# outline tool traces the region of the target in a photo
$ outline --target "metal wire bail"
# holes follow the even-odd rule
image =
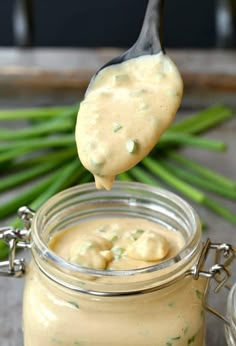
[[[236,253],[234,249],[230,244],[220,243],[212,243],[208,238],[205,244],[200,257],[197,263],[192,270],[193,279],[197,279],[201,276],[207,278],[207,282],[203,302],[205,310],[209,312],[214,315],[228,325],[230,325],[228,319],[219,312],[213,308],[209,306],[207,302],[210,290],[210,285],[213,279],[216,284],[213,292],[218,293],[224,288],[230,289],[229,279],[231,276],[231,272],[229,266],[232,264],[236,257]],[[207,270],[203,270],[203,267],[207,258],[211,249],[215,251],[214,264]]]
[[[24,258],[16,259],[15,257],[16,249],[17,247],[24,248],[29,248],[30,244],[31,222],[34,215],[34,211],[27,207],[21,207],[18,211],[19,218],[23,221],[24,227],[23,229],[17,229],[13,227],[4,227],[0,228],[0,240],[3,240],[9,247],[9,255],[7,261],[0,262],[0,276],[10,276],[19,277],[23,275],[25,271],[25,262]]]

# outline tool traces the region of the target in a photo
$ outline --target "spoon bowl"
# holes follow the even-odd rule
[[[104,65],[94,76],[85,95],[85,99],[81,104],[76,127],[76,142],[81,163],[94,175],[97,188],[111,189],[116,175],[126,171],[133,167],[146,157],[156,144],[160,137],[169,126],[173,120],[181,101],[183,87],[181,77],[177,68],[168,56],[164,52],[161,42],[161,24],[163,0],[149,0],[141,32],[135,44],[127,51]]]

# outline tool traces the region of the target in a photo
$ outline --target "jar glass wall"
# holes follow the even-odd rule
[[[227,343],[230,346],[235,346],[236,344],[236,284],[234,284],[234,285],[232,288],[228,297],[227,308],[227,318],[230,324],[225,326],[225,331]]]
[[[93,184],[88,184],[67,190],[53,197],[37,212],[32,222],[33,260],[28,269],[24,297],[24,310],[23,314],[25,346],[78,345],[94,346],[99,345],[119,346],[124,345],[130,346],[137,345],[183,346],[187,345],[204,346],[204,331],[205,327],[203,305],[203,299],[206,281],[202,278],[194,280],[189,270],[196,264],[202,248],[200,223],[196,214],[187,203],[175,195],[164,190],[133,183],[116,183],[112,191],[96,191]],[[185,246],[175,257],[145,268],[121,271],[87,269],[68,262],[59,257],[48,248],[48,243],[53,235],[83,221],[103,217],[136,218],[143,218],[157,223],[175,232],[181,232],[185,239]]]

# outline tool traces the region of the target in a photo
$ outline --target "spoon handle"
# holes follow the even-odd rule
[[[117,64],[119,64],[125,61],[145,55],[152,55],[157,54],[161,52],[165,53],[161,42],[162,16],[164,0],[149,0],[142,28],[139,36],[135,44],[121,55],[113,59],[103,66],[93,77],[86,92],[86,95],[93,80],[100,71],[106,67]]]
[[[138,51],[139,55],[152,54],[156,54],[162,51],[164,54],[164,49],[161,42],[162,30],[162,25],[164,0],[149,0],[142,28],[139,36],[133,48]],[[144,54],[139,54],[142,52]]]

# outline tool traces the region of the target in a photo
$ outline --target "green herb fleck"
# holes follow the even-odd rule
[[[128,74],[121,74],[119,75],[115,75],[114,77],[116,85],[117,84],[124,83],[122,82],[127,82],[129,81],[129,77]]]
[[[174,340],[178,340],[182,337],[179,336],[177,337],[173,337],[170,339]]]
[[[143,94],[147,91],[144,89],[140,89],[138,90],[134,90],[130,92],[130,96],[138,96]]]
[[[85,254],[87,251],[88,250],[92,248],[93,246],[92,242],[88,241],[86,241],[82,243],[80,247],[79,252],[81,255]]]
[[[111,91],[107,90],[103,90],[105,91],[102,91],[100,95],[105,96],[110,96],[111,95]]]
[[[76,308],[79,309],[79,304],[77,302],[73,301],[68,301],[68,303],[72,305]]]
[[[197,335],[193,335],[192,337],[188,339],[188,345],[192,344],[195,340],[196,336]]]
[[[202,299],[203,295],[203,293],[201,291],[197,290],[195,292],[198,299]]]
[[[145,231],[141,229],[137,229],[136,232],[136,234],[143,234],[144,232]]]
[[[171,346],[174,345],[170,342],[167,342],[166,345],[167,346]]]
[[[185,336],[186,335],[188,331],[188,325],[184,330],[183,332]]]
[[[126,142],[126,148],[129,153],[135,153],[135,151],[137,151],[138,144],[136,140],[130,139]]]
[[[113,242],[113,243],[118,240],[118,236],[116,235],[115,235],[111,238],[111,242]]]
[[[117,248],[113,248],[114,257],[116,260],[121,258],[123,253],[125,252],[125,249],[120,247],[115,247]]]
[[[64,344],[62,343],[64,342],[59,339],[55,338],[51,338],[51,342],[59,344]]]
[[[165,76],[165,74],[161,72],[158,72],[157,75],[157,79],[160,80],[164,78]]]
[[[100,168],[104,165],[105,161],[106,160],[98,157],[92,157],[94,158],[90,158],[90,162],[93,167]]]
[[[172,302],[168,303],[169,308],[170,307],[172,307],[176,304],[173,302]]]
[[[116,133],[122,129],[123,127],[121,124],[117,123],[113,123],[113,132]]]
[[[145,110],[146,110],[150,107],[149,106],[147,103],[143,102],[142,102],[139,107],[139,109],[140,111]]]
[[[179,92],[175,90],[169,90],[168,93],[169,96],[175,97],[179,96]]]
[[[138,239],[138,237],[133,234],[131,234],[131,238],[133,241],[137,241]]]
[[[104,231],[105,233],[105,229],[102,227],[100,227],[95,231],[103,233]]]
[[[74,344],[75,345],[79,346],[80,345],[81,345],[79,341],[75,341]]]
[[[132,232],[131,237],[131,239],[135,240],[134,241],[138,240],[140,235],[144,233],[144,230],[140,229],[135,230],[137,231]]]

